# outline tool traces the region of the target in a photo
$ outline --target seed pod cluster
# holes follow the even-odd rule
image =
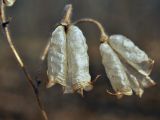
[[[86,40],[83,34],[79,28],[73,25],[69,26],[66,32],[64,26],[59,25],[52,34],[52,37],[50,42],[50,46],[48,54],[48,72],[47,70],[49,81],[47,85],[49,87],[50,87],[57,83],[61,84],[64,88],[64,93],[72,93],[75,91],[79,92],[79,93],[83,94],[82,92],[83,90],[88,91],[92,89],[91,81],[91,77],[89,73],[89,58],[87,52],[88,46],[87,48]]]
[[[143,88],[149,87],[155,85],[155,82],[149,77],[154,61],[149,58],[146,53],[137,47],[131,40],[126,37],[122,35],[113,35],[109,37],[108,42],[105,42],[100,45],[100,50],[102,58],[102,62],[105,68],[105,70],[109,79],[110,79],[112,86],[117,95],[121,94],[124,95],[132,95],[132,90],[140,97],[142,96],[143,92]]]
[[[86,40],[83,34],[79,28],[75,26],[76,23],[81,22],[89,22],[93,23],[97,25],[101,33],[101,37],[100,39],[101,43],[100,47],[100,51],[102,58],[102,62],[105,68],[106,73],[116,94],[110,93],[117,96],[119,98],[125,95],[129,96],[133,94],[133,92],[140,97],[141,97],[143,93],[145,88],[155,85],[155,83],[149,76],[152,70],[153,65],[154,61],[149,58],[147,54],[135,45],[131,40],[126,37],[122,35],[115,35],[107,36],[103,27],[98,21],[91,19],[81,19],[76,22],[71,24],[72,5],[66,5],[64,18],[62,19],[61,24],[56,28],[52,34],[48,55],[48,72],[47,70],[49,80],[47,86],[47,87],[51,87],[57,83],[63,86],[64,93],[70,93],[77,92],[83,95],[83,90],[88,91],[92,89],[91,77],[89,73],[89,58],[87,53],[88,47],[86,43]]]

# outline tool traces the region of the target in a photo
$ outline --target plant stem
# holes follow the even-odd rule
[[[72,9],[72,4],[67,4],[64,9],[64,16],[62,20],[61,19],[61,24],[65,26],[70,25],[71,21],[72,11],[73,7]]]
[[[23,61],[22,60],[15,47],[12,41],[11,34],[10,34],[8,26],[9,22],[6,22],[5,6],[2,0],[1,1],[1,7],[0,5],[1,9],[1,16],[2,26],[4,33],[5,36],[12,51],[17,61],[25,75],[28,81],[31,86],[37,101],[39,107],[44,118],[44,120],[48,120],[47,114],[46,114],[45,110],[44,110],[41,102],[40,99],[39,95],[38,90],[35,85],[34,86],[33,80],[26,68]]]
[[[64,14],[63,18],[60,23],[61,25],[66,26],[70,25],[71,23],[72,9],[73,9],[71,4],[67,4],[64,9]],[[40,58],[42,61],[43,62],[46,58],[49,48],[50,44],[50,40],[49,40],[46,46],[45,47],[45,48]]]
[[[95,20],[91,18],[84,18],[80,19],[74,22],[73,24],[75,24],[87,22],[95,24],[99,29],[101,34],[100,39],[101,42],[103,43],[108,41],[108,36],[105,32],[104,28],[101,23],[96,20]]]
[[[48,52],[50,45],[50,40],[49,40],[45,47],[45,48],[40,58],[42,62],[44,61],[48,53]]]

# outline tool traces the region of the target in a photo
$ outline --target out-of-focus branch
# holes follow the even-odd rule
[[[1,18],[0,16],[2,23],[2,28],[4,32],[4,34],[12,51],[12,52],[14,55],[17,61],[25,75],[28,81],[32,88],[35,95],[36,99],[38,103],[38,105],[41,110],[42,114],[44,118],[44,120],[48,120],[47,114],[46,113],[44,109],[43,108],[42,104],[40,100],[39,93],[37,87],[34,85],[32,77],[31,77],[26,68],[22,60],[15,47],[12,41],[11,34],[10,34],[8,26],[9,22],[10,21],[6,21],[5,9],[5,5],[2,0],[0,2],[1,2],[0,7],[1,7],[0,11],[1,15],[0,13]]]
[[[45,48],[40,58],[42,62],[44,61],[48,53],[48,52],[50,45],[50,40],[49,40],[46,46],[45,47]]]
[[[101,34],[100,39],[101,42],[104,43],[102,42],[107,42],[108,38],[108,36],[105,31],[104,28],[101,23],[96,20],[95,20],[91,18],[84,18],[80,19],[74,22],[73,24],[75,24],[87,22],[95,24],[99,29]]]

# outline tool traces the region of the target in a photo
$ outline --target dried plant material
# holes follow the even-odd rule
[[[132,68],[132,66],[125,64],[124,64],[127,69],[126,71],[131,75],[135,77],[138,81],[141,87],[143,88],[147,88],[155,85],[156,83],[148,76],[146,76],[138,72],[136,69]]]
[[[75,26],[70,26],[68,30],[67,37],[67,44],[68,62],[68,69],[69,67],[68,74],[71,79],[72,79],[72,83],[75,90],[81,89],[81,88],[87,91],[91,90],[92,87],[90,83],[91,83],[91,78],[89,72],[89,58],[87,52],[88,46],[87,48],[86,40],[83,34],[79,28]]]
[[[108,77],[109,78],[113,88],[115,91],[117,95],[132,95],[132,89],[130,88],[130,84],[127,77],[126,73],[123,66],[121,62],[116,54],[109,45],[105,42],[100,45],[100,50],[102,58],[102,62],[105,68],[106,73]]]
[[[13,6],[13,4],[17,1],[15,0],[3,0],[3,3],[7,6]]]
[[[89,73],[89,58],[87,52],[88,46],[87,48],[86,40],[83,34],[79,28],[75,26],[70,26],[67,31],[66,34],[63,26],[58,26],[52,34],[48,55],[48,72],[47,70],[49,81],[47,87],[51,87],[52,86],[56,83],[58,83],[62,85],[64,89],[64,93],[72,93],[76,91],[81,94],[83,94],[83,90],[88,91],[92,89],[91,81],[91,77]]]
[[[136,94],[137,96],[141,97],[144,91],[142,86],[141,86],[139,82],[141,80],[138,80],[138,79],[135,73],[136,73],[136,71],[134,68],[125,62],[124,61],[123,59],[121,60],[124,66],[128,79],[130,83],[130,85],[132,89]],[[140,73],[137,72],[139,75]]]
[[[71,79],[72,81],[73,89],[77,91],[78,90],[82,91],[84,89],[86,91],[88,91],[92,89],[91,81],[91,77],[89,73],[89,58],[87,52],[88,46],[87,48],[86,40],[83,34],[79,28],[73,25],[68,28],[67,37],[67,43],[68,65],[68,79]]]
[[[66,33],[65,35],[64,27],[62,26],[58,26],[52,34],[52,37],[50,42],[50,46],[48,54],[48,69],[47,73],[48,75],[49,81],[47,85],[47,87],[51,87],[52,86],[56,83],[58,83],[64,86],[66,86],[67,70],[67,65],[66,48]]]
[[[126,62],[125,61],[122,57],[120,57],[122,62],[123,62],[124,67],[128,76],[129,82],[130,80],[131,87],[136,94],[137,95],[140,97],[141,97],[144,91],[143,92],[143,88],[147,88],[155,85],[156,83],[148,76],[146,76],[140,73],[134,68]]]
[[[67,79],[66,81],[66,85],[67,86],[63,87],[63,93],[66,94],[70,93],[74,93],[74,90],[72,86],[72,79]]]
[[[126,37],[122,35],[111,35],[109,39],[109,43],[114,50],[119,54],[131,65],[141,73],[145,75],[149,75],[152,69],[152,68],[154,61],[149,58],[146,53],[138,48],[131,40]]]
[[[128,71],[127,73],[126,71],[128,79],[130,83],[132,89],[136,94],[137,96],[141,97],[144,91],[141,87],[136,77],[137,76],[135,76]]]

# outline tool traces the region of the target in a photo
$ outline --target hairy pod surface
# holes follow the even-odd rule
[[[50,42],[50,46],[48,54],[48,70],[47,72],[49,81],[47,85],[47,87],[51,87],[52,86],[56,83],[58,83],[62,85],[62,86],[66,86],[67,70],[67,64],[66,47],[66,36],[65,31],[63,26],[58,26],[54,31],[52,34],[52,36]]]
[[[105,42],[100,45],[100,51],[102,58],[102,62],[105,68],[106,73],[111,83],[113,88],[117,94],[118,96],[118,94],[127,95],[132,95],[132,89],[130,88],[130,84],[127,77],[126,73],[122,64],[120,60],[117,55],[107,43]]]
[[[149,58],[146,53],[137,47],[131,40],[126,37],[122,35],[111,35],[109,39],[109,43],[114,50],[119,54],[131,65],[141,73],[145,75],[149,75],[152,69],[152,68],[154,61]]]
[[[68,29],[67,34],[67,46],[68,64],[68,79],[72,81],[72,85],[74,90],[80,90],[81,92],[81,89],[87,91],[91,90],[92,88],[91,81],[91,77],[89,73],[89,58],[87,52],[88,48],[86,42],[86,40],[83,34],[79,28],[75,26],[71,25]]]

